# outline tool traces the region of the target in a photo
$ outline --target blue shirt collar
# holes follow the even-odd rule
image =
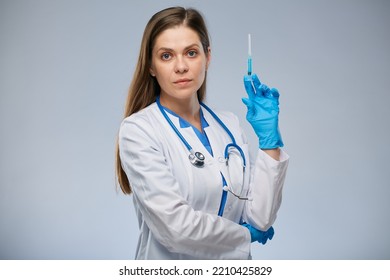
[[[191,127],[194,129],[198,129],[192,125],[187,121],[182,118],[174,112],[167,108],[163,106],[162,106],[167,112],[176,117],[180,120],[179,121],[180,128],[186,128]],[[204,117],[203,111],[201,107],[200,109],[200,115],[201,125],[202,129],[203,129],[209,126],[209,125]]]

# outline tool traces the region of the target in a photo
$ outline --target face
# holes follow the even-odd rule
[[[180,25],[163,31],[156,39],[152,52],[152,62],[150,70],[150,74],[156,78],[161,88],[161,100],[184,100],[193,98],[197,98],[197,91],[204,82],[206,72],[210,59],[210,52],[205,53],[199,37],[197,33],[184,25]]]

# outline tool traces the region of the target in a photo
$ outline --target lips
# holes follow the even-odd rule
[[[176,84],[186,84],[192,81],[191,79],[183,78],[184,79],[179,79],[174,82]]]

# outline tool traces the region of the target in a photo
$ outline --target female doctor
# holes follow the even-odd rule
[[[160,11],[151,18],[144,31],[138,62],[130,88],[125,109],[125,117],[120,127],[117,150],[117,177],[122,190],[126,194],[132,193],[140,231],[135,259],[251,259],[250,244],[254,242],[266,243],[274,234],[272,226],[281,203],[282,191],[289,157],[280,149],[283,145],[278,128],[278,92],[260,83],[256,75],[244,76],[244,84],[249,97],[242,100],[248,107],[247,119],[251,124],[259,138],[260,148],[252,166],[249,159],[247,139],[240,126],[236,116],[228,112],[215,112],[202,103],[205,97],[207,68],[210,62],[210,46],[208,34],[203,18],[196,10],[176,7]]]

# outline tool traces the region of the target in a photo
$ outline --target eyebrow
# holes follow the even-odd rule
[[[170,48],[162,47],[160,48],[155,52],[164,51],[174,52],[174,50]],[[202,47],[198,45],[200,44],[194,43],[190,45],[185,47],[184,49],[186,50],[191,48],[196,47],[200,48]]]

